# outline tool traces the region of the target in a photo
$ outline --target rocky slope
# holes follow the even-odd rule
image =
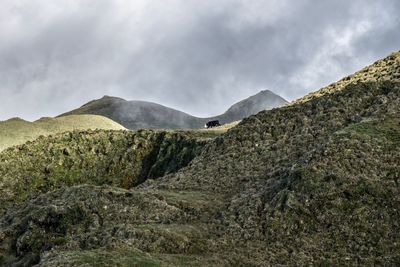
[[[244,120],[237,126],[205,145],[200,155],[194,158],[187,167],[158,179],[148,179],[136,187],[126,190],[119,186],[101,185],[87,185],[65,186],[57,190],[30,197],[6,210],[0,220],[0,263],[6,266],[102,266],[205,266],[332,265],[336,266],[373,265],[396,266],[400,264],[399,183],[400,167],[400,85],[395,74],[400,73],[400,53],[391,54],[390,76],[383,81],[376,81],[331,85],[329,93],[322,91],[315,96],[282,108],[261,112]]]
[[[22,144],[28,141],[32,141],[42,135],[47,136],[53,134],[76,130],[102,129],[109,130],[121,130],[125,128],[119,124],[105,117],[96,115],[73,115],[60,118],[43,118],[34,122],[30,122],[19,118],[15,118],[5,121],[0,121],[0,151],[13,146]]]
[[[218,116],[207,118],[198,118],[177,110],[173,109],[154,103],[142,101],[127,101],[123,99],[114,97],[106,96],[100,99],[92,101],[79,108],[59,116],[78,114],[95,114],[107,117],[119,123],[125,127],[131,129],[191,129],[202,128],[207,121],[212,120],[220,120],[222,124],[229,123],[240,120],[244,118],[257,113],[263,110],[267,110],[284,105],[287,103],[284,99],[268,90],[265,90],[238,103],[229,108],[225,113]]]
[[[194,132],[136,131],[98,131],[78,131],[68,132],[48,137],[42,136],[35,141],[11,148],[0,154],[0,208],[0,212],[12,204],[25,200],[28,196],[53,190],[62,186],[70,186],[82,184],[105,185],[110,185],[128,189],[150,178],[157,178],[186,166],[194,157],[200,153],[202,148],[214,133],[204,132]]]

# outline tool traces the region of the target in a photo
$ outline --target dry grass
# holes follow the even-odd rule
[[[190,133],[195,137],[201,139],[211,139],[216,137],[225,133],[232,128],[236,127],[240,122],[241,121],[236,121],[234,122],[228,123],[221,126],[207,129],[189,129],[183,130],[185,129],[179,130],[174,130],[171,132],[181,132]]]
[[[5,121],[0,122],[0,151],[13,146],[22,144],[28,141],[31,141],[42,135],[46,136],[58,133],[75,130],[103,129],[108,130],[120,130],[125,128],[119,124],[107,118],[96,115],[73,115],[59,118],[43,118],[34,122],[29,122],[19,118],[15,118]]]

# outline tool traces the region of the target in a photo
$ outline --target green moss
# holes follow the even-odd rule
[[[357,133],[370,136],[370,137],[380,139],[383,141],[387,140],[396,143],[400,143],[400,117],[394,117],[390,116],[384,118],[378,119],[378,118],[366,120],[359,123],[355,123],[340,131],[340,133],[347,133],[345,132],[353,133]]]
[[[100,252],[92,251],[82,252],[73,256],[74,260],[73,264],[76,266],[84,265],[86,264],[90,266],[97,267],[105,267],[109,266],[122,267],[134,266],[153,267],[162,266],[161,262],[144,253],[141,253],[137,251],[132,250],[130,251],[118,251],[114,253]]]

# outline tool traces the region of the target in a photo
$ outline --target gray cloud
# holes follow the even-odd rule
[[[234,102],[254,94],[263,89],[269,89],[288,99],[292,100],[338,79],[400,48],[400,3],[396,0],[337,0],[315,1],[307,0],[265,1],[221,0],[217,1],[175,0],[150,1],[106,0],[62,0],[58,1],[40,0],[2,0],[0,14],[0,119],[18,116],[32,120],[44,116],[53,116],[74,108],[88,101],[106,94],[132,99],[153,101],[200,116],[214,115],[224,111]]]

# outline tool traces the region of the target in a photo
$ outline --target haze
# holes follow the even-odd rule
[[[32,121],[43,116],[54,116],[77,107],[93,99],[108,95],[129,99],[153,101],[195,115],[204,117],[222,113],[233,103],[265,89],[269,89],[287,99],[292,100],[345,76],[400,48],[400,1],[392,0],[383,1],[363,0],[346,1],[342,0],[313,1],[299,0],[286,1],[194,0],[127,1],[121,0],[18,0],[0,0],[0,120],[18,116]]]

